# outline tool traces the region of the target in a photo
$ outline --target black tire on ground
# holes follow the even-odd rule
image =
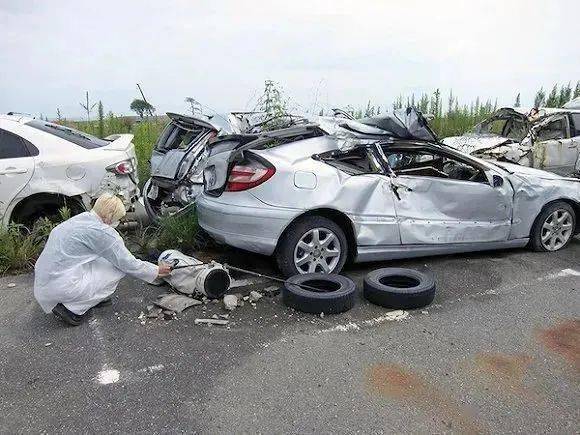
[[[302,237],[309,231],[316,228],[324,228],[333,232],[339,240],[341,252],[339,261],[330,273],[340,273],[348,257],[348,244],[345,233],[340,226],[330,219],[320,216],[306,216],[291,224],[282,237],[276,251],[276,258],[279,269],[285,277],[290,277],[301,273],[294,263],[294,253],[296,246]]]
[[[542,227],[546,219],[553,213],[558,210],[566,210],[571,214],[574,227],[575,228],[577,224],[577,217],[573,208],[567,203],[563,201],[556,201],[544,208],[540,213],[534,222],[530,235],[529,245],[534,251],[545,252],[551,252],[543,246],[541,242]],[[574,232],[574,230],[572,235],[564,245],[557,250],[560,250],[564,248],[572,241]]]
[[[324,274],[314,273],[310,274],[295,275],[289,278],[282,288],[282,296],[284,304],[297,310],[304,312],[317,314],[321,313],[328,314],[334,314],[347,311],[353,307],[355,303],[356,293],[356,286],[354,282],[348,278],[337,274]],[[301,284],[320,290],[316,291],[297,286],[296,284]]]
[[[382,268],[369,273],[364,279],[363,294],[365,298],[374,304],[388,308],[403,309],[411,309],[423,307],[430,304],[433,300],[435,296],[436,287],[434,278],[432,274],[404,268]]]

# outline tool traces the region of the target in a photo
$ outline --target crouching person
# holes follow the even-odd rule
[[[162,263],[157,265],[137,259],[128,250],[118,232],[114,229],[126,212],[122,201],[116,195],[104,194],[97,199],[91,212],[85,212],[75,216],[55,227],[51,232],[45,247],[36,263],[35,270],[34,292],[35,298],[46,313],[53,313],[67,323],[75,326],[80,324],[88,310],[96,306],[110,303],[110,297],[115,291],[119,282],[126,274],[150,283],[159,277],[166,276],[170,273],[170,267]]]

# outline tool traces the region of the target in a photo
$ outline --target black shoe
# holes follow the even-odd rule
[[[94,308],[101,308],[107,306],[112,305],[112,298],[108,298],[103,300],[93,307]]]
[[[84,315],[78,315],[72,312],[66,308],[63,304],[59,303],[52,310],[53,314],[58,317],[66,323],[73,326],[77,326],[81,324],[84,319]]]

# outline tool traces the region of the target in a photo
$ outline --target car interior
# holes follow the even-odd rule
[[[469,164],[453,158],[427,150],[412,150],[390,149],[384,149],[389,165],[396,175],[404,175],[433,177],[466,181],[488,183],[487,178],[482,170]]]

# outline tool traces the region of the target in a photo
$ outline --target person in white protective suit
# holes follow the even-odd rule
[[[53,313],[70,325],[80,325],[86,312],[93,307],[105,305],[111,302],[110,297],[115,291],[120,280],[127,274],[150,283],[157,278],[169,275],[171,270],[169,265],[162,263],[157,265],[135,258],[128,250],[118,232],[114,229],[126,212],[122,200],[111,194],[103,194],[96,201],[92,211],[79,214],[56,226],[51,232],[45,247],[35,265],[34,295],[44,312]]]

